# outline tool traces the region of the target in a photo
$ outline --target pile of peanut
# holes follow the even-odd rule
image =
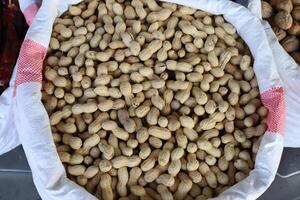
[[[191,199],[202,200],[216,196],[231,186],[247,177],[253,167],[261,139],[267,127],[266,122],[267,109],[261,104],[258,86],[252,66],[250,52],[232,25],[224,21],[223,16],[214,16],[206,12],[174,4],[158,2],[154,0],[134,0],[130,1],[118,0],[90,0],[70,7],[67,13],[55,21],[44,73],[45,78],[43,101],[50,118],[50,122],[58,153],[70,178],[100,199],[110,200],[115,199],[129,200],[142,199],[166,200],[175,199]]]
[[[284,49],[293,57],[298,64],[300,64],[300,51],[299,47],[300,43],[299,44],[300,28],[300,0],[263,0],[262,3],[262,18],[268,20],[273,30]]]

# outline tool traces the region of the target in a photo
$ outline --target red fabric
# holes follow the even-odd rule
[[[285,123],[285,114],[286,108],[285,104],[284,91],[282,87],[277,87],[279,88],[273,88],[265,92],[261,95],[262,102],[264,105],[268,110],[269,111],[267,120],[268,126],[268,131],[273,132],[279,133],[283,134]]]
[[[17,65],[18,69],[17,68],[16,84],[17,86],[23,83],[30,82],[41,82],[42,80],[42,73],[43,61],[45,57],[48,49],[39,44],[31,40],[24,40],[23,44],[22,44],[21,48]]]
[[[0,95],[3,90],[7,87],[10,79],[11,74],[16,63],[19,53],[19,51],[28,27],[22,12],[20,11],[17,0],[12,0],[10,6],[8,0],[3,0],[5,1],[0,1]]]
[[[34,4],[29,5],[24,11],[23,13],[25,17],[26,21],[28,25],[31,25],[33,19],[38,11],[40,7],[40,4],[36,3],[32,3]]]

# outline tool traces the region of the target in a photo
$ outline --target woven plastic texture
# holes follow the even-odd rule
[[[262,102],[269,112],[267,121],[268,127],[268,131],[272,132],[283,133],[284,131],[285,123],[284,125],[285,119],[285,108],[286,110],[284,95],[284,91],[282,87],[278,87],[280,88],[273,88],[265,92],[261,95]]]
[[[31,40],[25,40],[22,45],[20,53],[18,62],[19,66],[17,72],[16,84],[17,86],[23,83],[30,82],[41,82],[42,80],[42,75],[43,59],[45,58],[47,51],[47,49],[39,44]]]

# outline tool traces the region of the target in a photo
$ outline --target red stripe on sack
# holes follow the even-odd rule
[[[39,9],[41,4],[39,3],[35,3],[31,4],[25,9],[23,13],[25,17],[26,21],[28,25],[31,25],[32,21]]]
[[[23,83],[30,82],[41,82],[42,80],[42,73],[43,61],[45,57],[47,52],[47,48],[31,40],[25,40],[22,44],[19,56],[18,61],[16,80],[16,84],[17,86]]]
[[[268,109],[268,118],[267,116],[268,131],[273,132],[279,133],[283,134],[283,132],[285,124],[285,112],[286,108],[285,104],[284,91],[282,87],[277,87],[279,88],[273,88],[265,92],[261,95],[262,102],[264,106]]]

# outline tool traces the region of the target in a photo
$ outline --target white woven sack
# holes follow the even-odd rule
[[[16,147],[21,144],[20,143],[16,129],[14,123],[12,112],[13,87],[14,89],[15,87],[16,69],[15,69],[9,84],[10,86],[2,95],[0,98],[0,150],[0,155],[5,153]],[[27,24],[30,25],[39,8],[41,4],[41,0],[20,0],[19,2],[20,8],[25,17]],[[2,132],[3,134],[2,136],[1,134]]]
[[[236,2],[246,7],[255,15],[260,18],[261,18],[261,0],[233,0]]]
[[[289,147],[296,148],[300,147],[300,125],[299,121],[300,117],[300,93],[298,92],[300,83],[300,67],[294,60],[283,48],[280,44],[270,26],[267,21],[263,20],[262,23],[268,38],[268,41],[274,56],[274,61],[276,64],[277,70],[282,81],[285,90],[286,108],[286,128],[284,134],[284,147]],[[252,13],[253,13],[261,19],[262,19],[261,0],[249,0],[248,7]]]
[[[44,0],[25,38],[10,86],[0,98],[0,153],[6,152],[18,145],[22,144],[32,172],[34,182],[41,197],[46,200],[90,200],[97,199],[68,179],[62,164],[59,159],[52,137],[48,116],[41,102],[41,85],[43,60],[46,54],[52,30],[52,25],[55,18],[66,10],[69,4],[79,3],[79,0],[69,0],[65,1],[53,0]],[[264,105],[269,109],[268,122],[268,129],[263,138],[256,159],[255,168],[251,171],[249,176],[241,182],[231,187],[215,199],[229,200],[233,199],[237,200],[256,199],[270,186],[276,174],[283,148],[283,137],[285,118],[285,99],[287,92],[283,89],[282,82],[279,76],[276,64],[278,64],[269,43],[272,38],[265,31],[261,21],[246,8],[227,0],[168,0],[175,3],[193,7],[215,14],[223,14],[226,20],[233,24],[240,35],[248,45],[254,58],[254,67]],[[279,51],[276,56],[282,55]]]

